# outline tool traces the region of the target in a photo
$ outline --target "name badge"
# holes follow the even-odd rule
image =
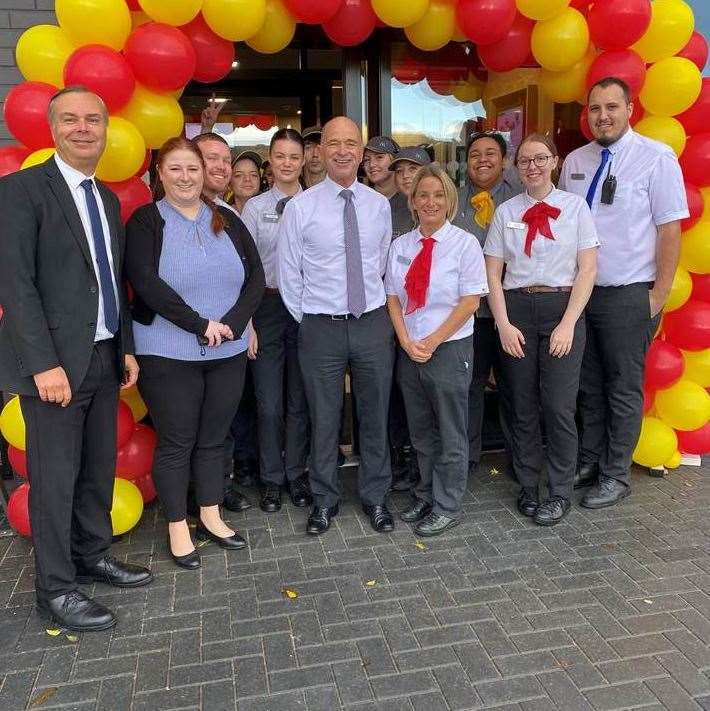
[[[262,213],[262,220],[266,222],[273,223],[275,223],[279,221],[279,216],[277,213],[273,212],[274,213]]]
[[[398,262],[402,264],[407,265],[411,264],[412,260],[408,258],[403,255],[398,255],[397,260]]]
[[[527,223],[515,222],[512,221],[507,223],[507,227],[512,229],[519,230],[526,230],[527,228]]]
[[[570,175],[572,181],[573,180],[585,180],[586,178],[586,174],[580,173],[574,173]]]

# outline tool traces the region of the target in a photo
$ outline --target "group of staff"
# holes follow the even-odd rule
[[[284,486],[297,506],[313,504],[305,530],[323,534],[339,511],[338,446],[345,373],[349,369],[359,425],[358,493],[373,530],[384,534],[396,525],[385,500],[392,485],[390,443],[397,398],[404,403],[405,442],[415,450],[417,464],[410,505],[399,515],[421,536],[438,535],[461,522],[468,472],[480,459],[482,392],[493,368],[501,395],[503,424],[520,490],[518,510],[542,526],[559,523],[570,510],[573,488],[595,484],[580,502],[591,509],[613,505],[628,494],[631,454],[640,429],[644,357],[672,282],[678,258],[681,221],[688,213],[680,166],[670,148],[636,134],[628,125],[633,106],[627,85],[611,77],[591,87],[588,111],[594,141],[568,155],[555,188],[559,157],[548,135],[526,136],[512,160],[517,174],[504,170],[507,145],[498,132],[478,132],[467,140],[468,183],[458,191],[444,170],[420,148],[399,149],[388,137],[375,137],[364,147],[358,125],[341,116],[325,124],[309,160],[302,135],[288,128],[275,132],[268,151],[273,182],[267,191],[244,200],[233,174],[259,168],[254,156],[239,155],[234,166],[225,140],[213,133],[167,141],[156,158],[164,196],[134,212],[123,234],[116,197],[93,177],[106,140],[107,111],[100,99],[82,87],[66,87],[53,98],[48,112],[57,153],[44,164],[0,179],[0,206],[7,217],[0,234],[0,389],[19,393],[26,426],[38,609],[42,615],[69,629],[104,629],[116,623],[114,613],[79,590],[78,583],[97,581],[124,588],[150,583],[151,571],[109,556],[118,390],[138,382],[158,433],[153,476],[168,525],[168,547],[175,564],[193,570],[201,565],[187,522],[188,489],[192,481],[198,510],[196,536],[232,550],[247,543],[222,517],[224,452],[242,391],[248,357],[253,361],[264,511],[278,511]],[[542,498],[542,420],[547,444],[544,458],[549,484]],[[134,297],[130,312],[123,289],[124,260]],[[304,190],[299,178],[308,159],[313,173]],[[234,206],[222,199],[232,181]],[[361,164],[372,187],[357,181]]]

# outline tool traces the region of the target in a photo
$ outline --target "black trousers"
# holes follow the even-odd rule
[[[567,356],[560,358],[550,356],[550,334],[559,323],[567,307],[570,294],[566,292],[528,294],[510,290],[504,293],[509,321],[522,332],[525,339],[524,358],[519,359],[502,352],[502,362],[511,397],[511,424],[513,467],[518,480],[525,489],[537,489],[543,464],[543,454],[540,424],[540,410],[544,421],[547,443],[545,456],[549,481],[549,495],[571,499],[577,460],[578,438],[575,415],[580,373],[586,338],[584,316],[580,317],[575,326],[572,350]]]
[[[407,356],[398,348],[395,353],[394,375],[390,393],[388,423],[388,430],[390,447],[394,449],[400,449],[410,444],[410,437],[405,404],[402,392],[396,376],[399,358]]]
[[[359,319],[333,320],[328,316],[305,314],[300,325],[298,337],[300,361],[311,421],[311,462],[309,474],[315,504],[319,506],[334,506],[341,496],[337,472],[338,439],[343,398],[343,384],[346,368],[350,366],[355,405],[359,422],[359,440],[360,466],[358,472],[358,483],[360,498],[364,504],[382,504],[392,481],[387,431],[388,408],[393,366],[394,340],[392,326],[384,306],[362,315]]]
[[[628,485],[630,481],[630,469],[633,451],[639,436],[643,411],[643,382],[645,357],[661,316],[650,318],[649,283],[637,283],[621,287],[595,287],[587,307],[587,343],[583,361],[579,399],[579,409],[581,429],[580,446],[580,463],[585,465],[598,463],[601,473]]]
[[[253,377],[253,361],[246,361],[245,374],[242,395],[232,421],[225,441],[224,456],[225,461],[224,466],[226,475],[231,476],[233,469],[233,460],[246,461],[251,460],[256,462],[258,458],[257,431],[256,404]]]
[[[76,589],[76,567],[90,567],[107,554],[112,538],[111,511],[116,457],[116,425],[119,391],[115,346],[113,340],[100,342],[95,345],[86,375],[67,407],[41,401],[39,397],[21,396],[20,403],[26,426],[26,445],[30,486],[29,509],[36,568],[35,589],[38,598],[48,600]]]
[[[258,338],[258,354],[252,365],[257,414],[260,478],[263,483],[281,485],[286,480],[293,481],[304,474],[308,449],[308,411],[298,355],[298,324],[287,310],[278,294],[266,294],[253,319]]]
[[[171,522],[185,520],[188,485],[192,479],[195,489],[196,503],[201,506],[219,505],[223,499],[224,461],[224,442],[242,393],[246,361],[246,352],[233,357],[207,361],[184,361],[155,356],[139,356],[139,387],[149,409],[157,434],[157,443],[153,464],[153,478],[166,518]]]
[[[499,336],[495,326],[495,319],[488,317],[480,317],[475,320],[473,339],[473,351],[474,355],[473,370],[469,392],[468,413],[468,437],[469,445],[468,462],[478,464],[481,459],[485,400],[483,395],[492,369],[494,374],[498,395],[499,418],[506,451],[510,453],[510,397],[506,388],[507,384],[501,368],[501,350]]]
[[[416,497],[432,504],[435,512],[456,519],[460,514],[468,476],[468,447],[467,422],[468,394],[472,370],[473,350],[471,337],[442,343],[428,362],[422,364],[414,362],[400,348],[397,375],[406,405],[412,443],[417,453],[420,475],[414,491]]]

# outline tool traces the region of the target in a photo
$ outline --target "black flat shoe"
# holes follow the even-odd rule
[[[454,519],[432,511],[415,526],[414,530],[417,535],[424,537],[430,537],[438,535],[460,524],[460,519]]]
[[[314,506],[309,516],[306,530],[308,534],[315,535],[319,535],[326,532],[329,528],[332,520],[339,512],[339,504],[329,507],[324,507]]]
[[[103,583],[120,588],[133,588],[146,585],[154,579],[150,570],[144,567],[122,562],[111,556],[106,556],[90,568],[77,568],[76,581],[82,584],[89,584],[95,582]]]
[[[369,516],[371,526],[377,533],[387,533],[394,530],[394,520],[390,512],[385,504],[378,504],[376,505],[363,505],[363,512]]]
[[[537,496],[531,492],[523,488],[519,495],[517,504],[518,510],[522,515],[529,517],[535,516],[539,503]]]
[[[310,488],[308,477],[305,474],[289,483],[289,495],[294,506],[300,508],[304,508],[312,503],[312,494]]]
[[[281,508],[282,504],[281,497],[281,490],[279,486],[270,485],[266,485],[262,492],[260,503],[261,510],[267,513],[271,513],[278,512]]]
[[[199,555],[196,550],[194,550],[187,554],[180,556],[175,555],[172,551],[169,537],[168,536],[167,544],[168,550],[173,561],[179,567],[190,570],[195,570],[201,567],[201,560]]]
[[[116,625],[116,617],[109,609],[88,597],[77,589],[66,594],[47,600],[38,600],[37,605],[38,614],[51,625],[79,632],[106,630]]]
[[[234,512],[240,512],[251,508],[251,505],[247,498],[240,492],[236,489],[232,487],[225,495],[223,502],[224,508]],[[198,511],[197,517],[199,517],[199,513]]]
[[[538,506],[537,510],[534,516],[535,523],[542,526],[551,526],[560,522],[570,511],[571,505],[569,500],[560,496],[553,496],[546,500]]]
[[[430,513],[432,509],[432,505],[420,499],[415,499],[408,509],[400,513],[400,518],[401,520],[409,523],[416,522],[422,519]]]
[[[575,474],[573,488],[577,489],[589,487],[594,485],[598,482],[599,474],[598,464],[580,464],[577,468]]]
[[[580,502],[580,505],[586,508],[595,509],[608,507],[614,505],[630,494],[630,487],[615,479],[600,474],[597,486],[585,495]]]
[[[201,521],[199,521],[196,528],[195,535],[196,539],[201,540],[208,540],[217,543],[219,547],[229,550],[240,550],[246,547],[246,543],[245,539],[235,532],[232,536],[221,537],[214,534],[207,529]]]

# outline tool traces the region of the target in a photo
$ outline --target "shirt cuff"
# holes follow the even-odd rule
[[[468,296],[472,295],[483,296],[487,295],[489,292],[487,284],[484,284],[472,282],[460,282],[459,287],[459,292],[461,296]]]
[[[658,217],[653,219],[656,226],[660,226],[676,221],[685,219],[691,216],[688,210],[683,210],[685,211],[680,211],[665,213]]]

